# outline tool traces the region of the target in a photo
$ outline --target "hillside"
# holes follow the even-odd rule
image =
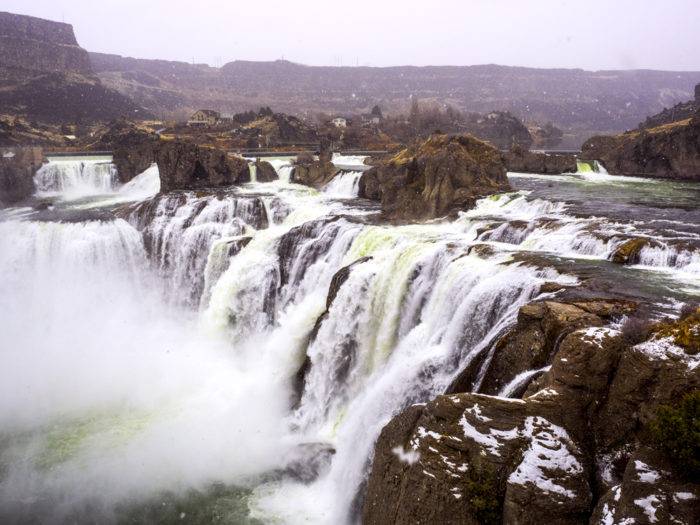
[[[106,86],[94,74],[88,53],[78,45],[71,25],[20,15],[0,12],[0,113],[8,115],[21,116],[34,120],[65,123],[112,119],[123,115],[134,116],[147,116],[146,112],[121,93]]]
[[[376,103],[389,113],[408,110],[410,96],[450,104],[461,111],[485,113],[494,110],[508,110],[526,122],[549,122],[577,136],[601,132],[614,132],[632,128],[649,115],[692,97],[693,86],[700,81],[700,72],[628,71],[607,71],[593,72],[581,70],[520,68],[492,65],[455,67],[449,66],[412,67],[320,67],[299,65],[286,61],[264,62],[238,61],[228,63],[219,69],[200,64],[137,59],[91,53],[92,65],[104,83],[132,97],[136,102],[155,112],[184,112],[204,105],[223,111],[238,111],[268,105],[279,111],[298,114],[306,112],[358,113],[367,111]]]

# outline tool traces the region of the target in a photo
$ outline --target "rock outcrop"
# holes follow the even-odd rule
[[[696,112],[692,118],[663,125],[658,127],[633,131],[615,136],[600,136],[589,139],[582,147],[582,157],[601,161],[611,174],[644,176],[675,179],[700,180],[700,112]]]
[[[33,194],[35,189],[33,179],[34,174],[41,166],[43,162],[43,153],[41,148],[31,147],[33,148],[0,148],[0,204],[13,204],[29,197]]]
[[[0,67],[41,72],[70,72],[88,74],[92,71],[88,53],[78,45],[71,25],[23,15],[19,15],[0,11]]]
[[[275,169],[269,162],[259,160],[255,162],[254,167],[256,174],[256,178],[257,182],[271,182],[277,180],[279,178]]]
[[[291,182],[302,184],[318,189],[320,189],[331,181],[340,170],[331,162],[329,157],[323,155],[317,161],[309,154],[299,154],[295,162],[295,166],[291,178]]]
[[[116,166],[119,178],[122,183],[127,182],[150,167],[152,163],[156,162],[156,156],[160,141],[158,136],[145,130],[139,128],[131,122],[120,120],[112,124],[93,147],[99,150],[109,150],[113,152],[113,162]]]
[[[504,154],[504,160],[508,171],[513,172],[528,173],[551,174],[574,173],[577,171],[577,163],[575,155],[563,154],[550,154],[531,152],[519,147],[514,147],[509,152]]]
[[[696,112],[700,109],[700,84],[695,86],[695,96],[693,100],[679,103],[670,108],[664,110],[657,114],[647,118],[647,119],[637,127],[640,129],[649,129],[654,128],[693,117]]]
[[[700,332],[700,311],[678,322],[661,323],[647,341],[633,345],[620,330],[597,326],[604,314],[627,309],[629,305],[592,301],[567,306],[539,303],[526,307],[538,324],[535,331],[560,320],[571,322],[571,330],[560,334],[549,369],[529,386],[521,400],[471,393],[443,395],[426,404],[413,405],[398,415],[384,428],[377,443],[363,508],[364,524],[411,523],[620,523],[631,517],[641,523],[696,523],[700,517],[700,483],[685,471],[675,455],[677,447],[666,446],[649,433],[664,406],[678,403],[700,388],[700,358],[684,336]],[[504,337],[511,340],[495,352],[512,350],[513,332]]]
[[[155,157],[159,170],[161,182],[161,192],[177,190],[221,187],[250,182],[250,174],[248,162],[241,157],[233,156],[222,150],[197,145],[192,143],[175,140],[162,142],[157,149]]]
[[[124,116],[148,117],[148,114],[126,97],[114,90],[105,87],[93,73],[87,52],[78,45],[71,25],[21,15],[0,12],[0,111],[5,114],[20,115],[34,120],[64,123],[68,122],[105,121]]]
[[[474,114],[467,115],[465,123],[461,126],[464,131],[490,143],[499,148],[503,149],[507,149],[517,145],[526,149],[531,146],[533,139],[528,129],[522,122],[522,121],[510,113],[503,111],[493,111],[484,115]]]
[[[493,147],[469,135],[451,136],[435,134],[423,143],[403,150],[390,159],[379,164],[363,174],[360,181],[359,197],[381,201],[383,215],[392,220],[419,220],[439,217],[472,207],[477,199],[493,193],[510,190],[505,168],[500,153]]]

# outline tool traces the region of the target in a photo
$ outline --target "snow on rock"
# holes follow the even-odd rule
[[[646,464],[639,460],[635,460],[635,468],[636,468],[639,481],[647,483],[653,483],[659,480],[660,474],[656,471],[652,469]]]
[[[694,370],[700,363],[700,354],[692,355],[688,354],[680,347],[676,345],[671,337],[657,339],[652,339],[637,345],[634,348],[635,351],[643,353],[654,359],[663,361],[670,360],[677,360],[685,363],[689,370]]]
[[[635,504],[641,507],[648,518],[650,523],[655,523],[658,521],[656,517],[656,507],[659,507],[660,501],[658,497],[654,495],[651,495],[644,498],[634,500]]]
[[[508,483],[524,485],[530,483],[534,485],[543,492],[559,494],[571,498],[576,496],[575,492],[557,481],[561,480],[565,481],[572,475],[579,475],[583,473],[583,468],[574,455],[580,451],[564,429],[551,423],[542,417],[533,416],[526,418],[522,435],[530,440],[529,448],[525,451],[522,461],[508,479]],[[557,473],[555,478],[551,473]]]

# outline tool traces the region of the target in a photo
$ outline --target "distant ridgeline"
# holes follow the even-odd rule
[[[123,95],[104,86],[94,74],[88,53],[78,45],[71,25],[22,15],[0,12],[0,113],[21,116],[46,122],[76,122],[113,119],[122,116],[146,115],[144,111]]]
[[[692,97],[693,86],[700,81],[700,72],[628,71],[586,71],[578,69],[542,69],[485,65],[479,66],[381,67],[334,67],[306,66],[285,61],[264,62],[234,61],[217,68],[202,64],[137,59],[94,53],[89,53],[94,69],[105,83],[133,97],[136,102],[153,111],[172,111],[185,107],[193,109],[209,107],[223,111],[236,111],[266,105],[285,113],[318,112],[357,114],[367,112],[377,103],[388,113],[407,112],[410,97],[450,104],[464,112],[488,113],[495,110],[509,111],[526,122],[551,122],[563,129],[608,132],[633,128],[647,116]]]
[[[648,129],[687,119],[692,118],[700,108],[700,84],[695,86],[695,95],[694,99],[686,102],[681,102],[670,108],[666,109],[655,115],[649,117],[638,127],[641,129]]]

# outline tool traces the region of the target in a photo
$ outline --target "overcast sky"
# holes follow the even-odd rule
[[[467,65],[491,63],[539,67],[579,67],[587,69],[648,68],[678,70],[700,70],[700,0],[364,0],[342,1],[322,0],[197,0],[1,0],[0,9],[73,24],[79,43],[88,50],[138,57],[203,62],[216,66],[235,59],[260,60],[286,59],[312,65]]]

